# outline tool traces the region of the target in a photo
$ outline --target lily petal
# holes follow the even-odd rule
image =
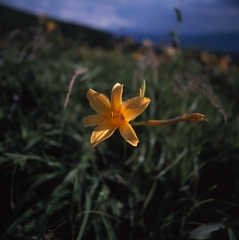
[[[126,121],[130,121],[134,119],[144,111],[148,105],[151,100],[149,99],[151,98],[141,97],[136,97],[125,101],[122,105],[122,111],[124,115]]]
[[[110,117],[111,109],[111,105],[108,98],[103,94],[101,94],[91,89],[89,89],[87,93],[87,97],[89,101],[90,105],[96,112],[109,118]]]
[[[137,145],[139,141],[135,132],[131,125],[128,123],[126,123],[122,125],[119,128],[119,130],[124,139],[130,144],[134,146],[138,146]]]
[[[122,104],[122,99],[123,87],[123,83],[122,85],[118,83],[116,83],[112,89],[111,96],[111,105],[113,110],[117,111],[119,106]]]
[[[99,114],[94,114],[96,115],[91,115],[85,118],[84,117],[83,123],[84,127],[86,127],[98,125],[104,121],[105,121],[105,117]]]
[[[104,140],[110,137],[118,127],[119,126],[113,126],[109,124],[105,121],[101,123],[100,123],[93,132],[91,136],[90,142],[92,146],[93,147],[94,147],[99,143]]]

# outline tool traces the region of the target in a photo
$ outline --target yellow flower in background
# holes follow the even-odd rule
[[[110,137],[118,127],[123,138],[130,144],[136,147],[139,141],[134,130],[129,122],[134,119],[144,111],[148,105],[151,99],[144,97],[135,97],[122,102],[123,84],[116,83],[113,88],[111,94],[111,101],[103,94],[101,94],[91,89],[88,90],[87,95],[90,105],[98,114],[87,116],[83,121],[84,127],[94,126],[97,125],[97,126],[93,132],[90,141],[93,148],[99,143],[104,140]]]
[[[48,34],[54,31],[56,27],[56,26],[55,22],[54,22],[50,20],[48,20],[48,22],[47,20],[45,24],[46,26],[46,31]]]

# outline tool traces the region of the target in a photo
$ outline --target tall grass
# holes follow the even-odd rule
[[[78,239],[228,239],[233,240],[238,238],[239,162],[239,127],[238,103],[239,74],[238,67],[230,68],[226,71],[207,66],[197,57],[193,57],[186,52],[180,52],[165,62],[152,47],[140,53],[144,59],[150,58],[146,65],[141,64],[142,58],[135,60],[129,51],[122,52],[117,49],[105,50],[99,48],[89,49],[80,42],[54,35],[45,37],[43,44],[34,48],[25,48],[31,39],[17,36],[10,39],[6,36],[0,39],[0,56],[2,63],[0,67],[1,101],[0,117],[1,123],[0,151],[1,195],[1,216],[0,221],[1,239]],[[118,132],[92,150],[89,141],[92,129],[84,129],[82,122],[83,118],[93,113],[86,97],[86,92],[90,88],[109,96],[112,86],[117,82],[124,84],[124,99],[134,97],[142,80],[139,76],[143,76],[147,83],[146,96],[152,98],[148,109],[138,118],[142,120],[153,119],[168,119],[192,112],[204,113],[210,122],[188,123],[162,127],[134,127],[141,143],[135,148],[127,144]],[[76,70],[82,68],[89,69],[76,77],[66,110],[64,104],[70,81]]]

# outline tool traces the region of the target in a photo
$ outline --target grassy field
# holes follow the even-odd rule
[[[49,33],[35,29],[29,33],[20,29],[0,38],[0,115],[1,127],[0,144],[1,204],[0,233],[1,239],[47,240],[76,239],[138,239],[213,239],[234,240],[239,238],[239,115],[238,111],[239,99],[239,68],[231,62],[229,56],[218,56],[205,52],[196,52],[192,50],[176,51],[172,49],[163,52],[153,48],[147,43],[138,49],[132,48],[129,40],[116,43],[113,48],[105,50],[100,47],[89,48],[86,42],[63,37],[58,31]],[[124,84],[123,100],[135,97],[144,78],[146,81],[146,89],[145,96],[151,99],[149,106],[135,121],[145,121],[150,119],[165,120],[182,116],[188,113],[200,113],[205,115],[209,122],[184,122],[168,126],[138,126],[134,127],[140,141],[137,147],[130,146],[117,131],[108,139],[100,143],[93,149],[90,144],[90,137],[95,127],[85,128],[81,120],[94,113],[86,96],[87,90],[91,88],[109,97],[114,83]],[[81,69],[88,69],[76,77],[66,110],[64,106],[70,82],[75,73]]]

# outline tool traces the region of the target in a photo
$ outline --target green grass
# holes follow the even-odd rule
[[[27,37],[2,37],[0,41],[0,58],[4,61],[0,67],[0,76],[1,106],[0,110],[1,132],[0,141],[1,207],[0,230],[2,239],[78,239],[190,239],[210,239],[237,239],[239,220],[239,121],[238,106],[239,72],[238,67],[227,71],[203,65],[198,57],[194,58],[185,51],[169,61],[155,65],[155,59],[144,65],[137,63],[129,51],[122,52],[117,49],[105,50],[99,48],[89,49],[80,42],[55,35],[43,37],[43,45],[34,44],[24,52],[24,48],[31,40]],[[151,102],[146,111],[135,120],[160,119],[164,120],[180,116],[186,113],[197,112],[205,114],[210,123],[180,123],[176,125],[161,127],[134,127],[140,140],[138,147],[133,147],[127,144],[118,132],[92,149],[89,142],[93,128],[83,128],[82,119],[95,112],[90,108],[85,92],[90,88],[110,96],[111,89],[116,82],[124,84],[124,99],[134,97],[142,81],[142,75],[147,84],[146,96],[151,98]],[[70,81],[76,70],[82,67],[89,71],[78,76],[75,81],[67,108],[63,108]],[[151,58],[146,49],[146,60]]]

